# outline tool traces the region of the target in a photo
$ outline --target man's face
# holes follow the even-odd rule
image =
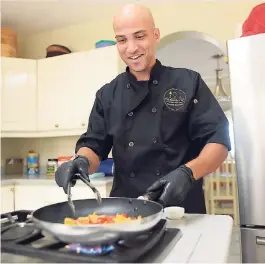
[[[122,60],[127,64],[132,71],[136,72],[140,72],[145,71],[148,67],[153,61],[155,57],[155,47],[159,40],[159,30],[151,26],[147,21],[141,19],[129,18],[131,19],[121,19],[116,22],[114,28],[118,51]]]

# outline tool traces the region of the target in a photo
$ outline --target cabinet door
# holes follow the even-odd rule
[[[72,105],[71,110],[68,114],[67,120],[66,120],[68,126],[75,128],[87,128],[89,116],[92,109],[97,91],[103,86],[113,80],[118,74],[118,57],[117,50],[115,46],[96,49],[90,51],[77,54],[73,57],[73,65],[77,65],[73,68],[78,68],[78,70],[74,70],[73,77],[70,82],[71,82],[71,87],[75,87],[69,90],[68,95],[70,96]]]
[[[14,205],[14,186],[12,185],[8,185],[6,186],[1,186],[1,214],[4,213],[11,212],[15,210]]]
[[[51,130],[59,130],[86,129],[90,112],[92,108],[97,90],[105,84],[115,78],[118,73],[118,59],[117,52],[115,47],[97,49],[85,52],[79,52],[61,56],[43,59],[38,61],[38,130],[44,131]]]
[[[72,198],[73,200],[84,199],[96,199],[96,196],[92,190],[86,185],[81,181],[78,181],[75,187],[73,188],[72,189]],[[96,187],[100,194],[102,198],[106,198],[107,197],[107,193],[106,186],[105,184],[99,185],[101,186],[93,185]],[[91,182],[93,184],[94,184],[92,180]]]
[[[42,185],[33,184],[17,185],[15,193],[15,210],[35,210],[41,207],[61,202],[67,202],[67,195],[63,192],[62,188],[58,187],[56,184],[51,182],[50,184]],[[76,186],[72,188],[72,200],[83,199],[94,199],[95,195],[88,186],[81,182],[77,182]],[[105,184],[101,186],[97,187],[103,198],[106,197],[106,189]]]
[[[9,58],[1,57],[2,65],[2,89],[1,100],[2,122],[1,120],[2,127],[2,131],[36,131],[36,127],[37,123],[36,119],[37,115],[37,102],[36,98],[37,94],[37,61],[35,60],[13,58]]]
[[[63,55],[61,56],[48,58],[39,60],[38,63],[38,127],[37,125],[39,131],[59,130],[64,128],[62,124],[65,116],[71,107],[69,100],[68,93],[68,89],[69,74],[71,67],[71,61],[69,55]]]
[[[67,200],[66,196],[62,190],[56,185],[55,184],[39,185],[35,184],[21,185],[16,185],[15,194],[15,209],[18,210],[35,210],[41,207],[49,205],[55,203],[59,202],[63,202]]]

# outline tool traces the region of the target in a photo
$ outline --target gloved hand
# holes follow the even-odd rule
[[[150,197],[153,200],[155,200],[164,206],[168,206],[168,205],[173,203],[177,205],[181,204],[185,199],[188,192],[196,181],[193,176],[193,173],[191,169],[184,165],[169,173],[165,176],[154,183],[147,189],[146,195]]]
[[[85,156],[79,155],[76,159],[63,163],[57,170],[55,174],[55,180],[57,184],[59,187],[63,187],[64,192],[67,193],[67,191],[68,183],[71,182],[73,187],[76,183],[76,179],[75,174],[79,173],[86,176],[89,181],[89,176],[88,172],[89,168],[89,162],[88,160]]]

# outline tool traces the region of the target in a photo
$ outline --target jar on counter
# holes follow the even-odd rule
[[[47,175],[50,176],[55,176],[55,173],[58,167],[58,159],[48,159],[47,168]]]

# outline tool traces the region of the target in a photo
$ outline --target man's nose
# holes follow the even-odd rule
[[[133,54],[137,51],[137,43],[136,45],[135,41],[130,41],[128,42],[127,51],[128,53]]]

